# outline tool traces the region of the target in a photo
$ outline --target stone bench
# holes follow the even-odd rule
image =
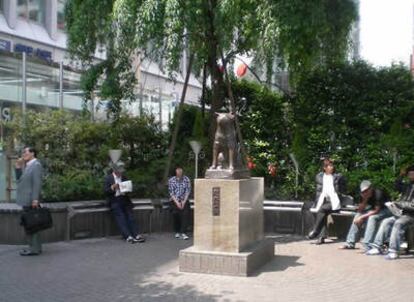
[[[304,224],[302,212],[303,208],[304,202],[296,201],[280,201],[264,200],[263,204],[264,216],[264,232],[269,233],[288,233],[299,234],[303,235],[304,231]]]
[[[413,224],[409,226],[406,232],[407,248],[407,253],[411,251],[414,251],[414,224]]]
[[[42,241],[49,242],[95,237],[101,237],[118,235],[119,231],[111,214],[106,202],[101,200],[93,201],[46,203],[42,204],[51,210],[54,223],[54,227],[41,233]],[[265,200],[263,205],[264,213],[264,231],[268,233],[286,233],[302,235],[306,235],[313,226],[314,220],[313,214],[305,208],[305,202],[295,201],[283,201]],[[134,209],[134,216],[138,222],[140,231],[144,233],[161,232],[172,232],[172,216],[169,210],[169,199],[133,199]],[[20,220],[21,210],[17,205],[10,203],[0,203],[0,244],[23,244],[26,236],[19,224]],[[355,214],[345,208],[338,213],[331,215],[333,224],[329,224],[329,233],[344,239]],[[407,232],[408,249],[414,249],[414,225]],[[194,206],[194,200],[190,200],[192,210]],[[191,214],[190,227],[192,226],[192,216]]]
[[[119,234],[119,231],[111,214],[110,209],[105,201],[99,200],[97,201],[67,202],[51,203],[42,203],[43,206],[50,209],[54,224],[52,228],[41,232],[41,237],[44,242],[51,242],[76,239],[111,236]],[[20,225],[21,208],[15,204],[11,203],[0,203],[0,244],[21,244],[25,242],[25,234],[23,229]],[[133,200],[133,210],[135,219],[137,219],[140,230],[140,232],[149,233],[153,231],[154,206],[152,200]]]
[[[93,237],[101,237],[117,235],[119,234],[119,230],[111,214],[111,210],[107,203],[102,201],[100,202],[92,202],[80,205],[76,204],[68,206],[68,212],[66,240]],[[132,200],[134,217],[138,223],[139,231],[141,233],[151,233],[153,230],[153,215],[156,208],[151,199],[140,199],[138,200]]]

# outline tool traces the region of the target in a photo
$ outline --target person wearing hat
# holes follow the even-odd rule
[[[401,210],[401,215],[397,215],[384,219],[381,224],[374,241],[371,245],[371,249],[365,255],[377,255],[386,254],[385,258],[388,260],[393,260],[398,258],[399,254],[401,239],[404,234],[406,229],[409,225],[414,224],[414,166],[402,170],[395,183],[395,188],[402,195],[397,203]],[[389,248],[387,254],[385,249],[383,249],[385,241],[389,239]],[[408,182],[403,181],[404,176],[407,176]]]
[[[316,205],[312,210],[317,213],[314,227],[307,237],[309,239],[314,239],[318,237],[316,244],[323,244],[326,237],[326,228],[327,218],[329,214],[339,211],[341,207],[341,202],[345,195],[346,189],[346,182],[345,177],[341,174],[336,172],[333,161],[330,159],[324,159],[322,169],[324,170],[316,175],[316,196],[315,201]]]
[[[360,185],[360,202],[352,224],[347,235],[346,244],[341,247],[341,249],[354,249],[361,229],[366,225],[365,231],[362,243],[366,252],[370,249],[370,245],[374,240],[376,228],[379,222],[385,218],[390,217],[391,215],[390,211],[386,208],[385,203],[389,201],[387,194],[381,190],[373,187],[372,183],[368,180],[363,180]]]
[[[107,197],[112,212],[118,226],[126,242],[131,243],[144,242],[145,240],[143,236],[139,235],[138,228],[133,216],[133,210],[132,212],[133,205],[130,199],[126,194],[121,192],[120,187],[120,183],[128,180],[123,174],[125,171],[124,165],[121,161],[116,163],[112,164],[111,173],[105,177],[104,186],[104,191]]]

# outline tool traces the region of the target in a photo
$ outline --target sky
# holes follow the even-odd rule
[[[408,65],[410,61],[410,57],[413,47],[413,10],[414,0],[360,0],[360,38],[361,46],[360,53],[362,58],[377,66],[389,66],[393,62],[403,62]]]

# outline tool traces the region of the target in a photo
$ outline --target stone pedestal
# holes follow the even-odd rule
[[[263,239],[263,205],[264,189],[263,178],[252,178],[236,180],[210,179],[195,179],[194,227],[194,245],[180,252],[180,271],[190,272],[220,274],[229,275],[246,276],[274,257],[274,243]]]

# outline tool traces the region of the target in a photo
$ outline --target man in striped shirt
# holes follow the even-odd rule
[[[189,178],[183,174],[183,170],[181,167],[177,167],[175,171],[177,174],[169,179],[169,192],[171,205],[171,209],[173,216],[174,228],[175,234],[175,238],[180,239],[186,240],[189,238],[186,233],[190,211],[189,196],[191,192],[191,183]]]

